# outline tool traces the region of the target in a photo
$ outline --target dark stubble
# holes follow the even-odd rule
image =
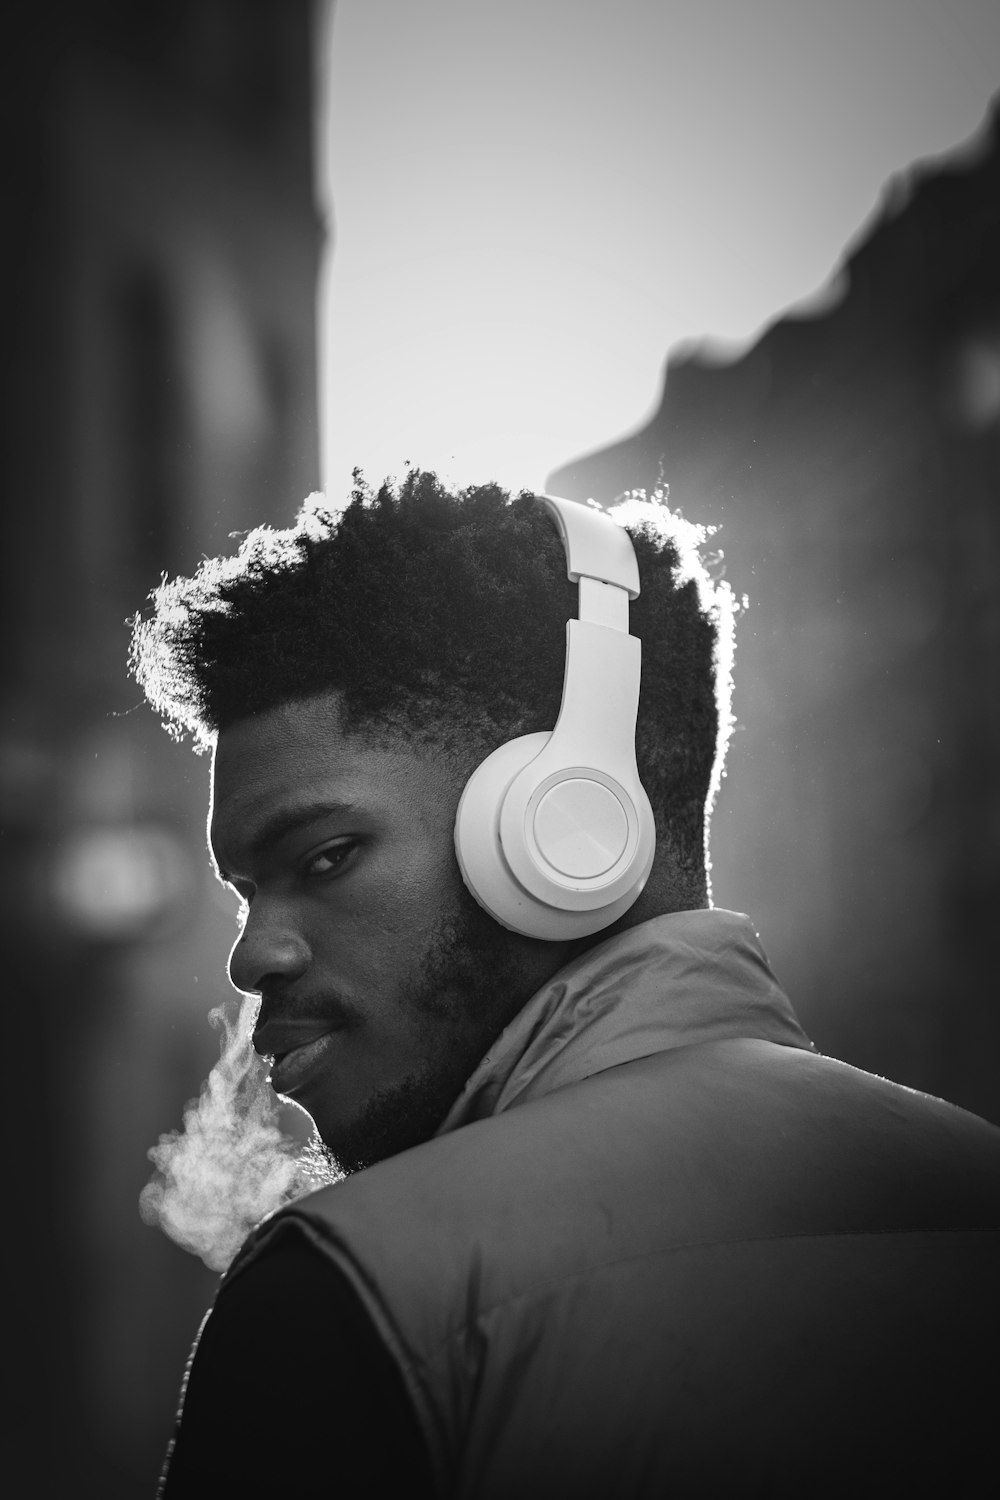
[[[468,1079],[503,1028],[532,996],[533,988],[521,972],[509,934],[482,910],[464,887],[456,882],[454,914],[438,920],[422,963],[407,986],[401,1003],[424,1020],[435,1039],[432,1061],[372,1096],[356,1120],[339,1132],[336,1140],[314,1141],[311,1149],[333,1179],[355,1172],[432,1138]]]

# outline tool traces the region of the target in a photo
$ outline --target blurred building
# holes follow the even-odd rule
[[[1000,890],[1000,116],[997,110],[974,142],[950,158],[922,164],[890,184],[877,214],[847,257],[821,308],[778,320],[743,357],[729,361],[695,348],[670,358],[660,408],[642,431],[557,471],[547,482],[554,493],[607,500],[626,489],[669,483],[671,504],[689,519],[721,527],[714,540],[736,594],[750,597],[738,631],[735,734],[713,834],[714,900],[751,913],[810,1033],[822,1049],[916,1087],[933,1091],[1000,1122],[1000,996],[992,948]]]
[[[196,1094],[219,1048],[206,1014],[227,992],[222,968],[233,917],[209,885],[203,852],[207,767],[164,736],[126,676],[127,624],[163,572],[192,571],[202,555],[225,549],[228,535],[266,520],[284,525],[318,481],[315,297],[322,233],[314,205],[312,8],[308,0],[176,0],[168,6],[68,0],[16,8],[5,27],[7,66],[2,103],[8,179],[3,257],[4,483],[0,825],[5,1013],[8,1017],[13,1293],[8,1299],[24,1347],[15,1371],[14,1453],[28,1493],[115,1497],[153,1494],[186,1355],[217,1278],[138,1219],[137,1197],[151,1170],[145,1151],[179,1122],[179,1101]]]

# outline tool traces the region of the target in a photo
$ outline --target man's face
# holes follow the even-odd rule
[[[245,901],[244,929],[230,956],[230,975],[236,988],[262,995],[254,1046],[275,1058],[272,1086],[308,1111],[331,1154],[348,1171],[429,1139],[495,1037],[531,995],[570,956],[567,948],[512,935],[483,913],[462,885],[453,849],[453,826],[462,780],[445,758],[426,751],[378,748],[374,742],[340,732],[336,694],[294,703],[235,725],[220,734],[214,762],[210,839],[220,873]]]

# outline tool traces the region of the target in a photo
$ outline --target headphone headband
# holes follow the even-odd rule
[[[566,553],[568,578],[575,582],[590,578],[626,591],[630,600],[638,596],[640,590],[637,561],[628,533],[614,522],[604,511],[592,504],[584,505],[546,494],[534,497],[544,505],[555,522]]]
[[[628,631],[629,601],[639,594],[638,568],[629,535],[601,510],[548,495],[536,496],[555,520],[566,551],[568,576],[579,585],[579,619],[567,621],[567,648],[561,709],[553,732],[521,737],[500,747],[473,772],[459,803],[455,833],[456,853],[465,882],[480,904],[502,924],[526,935],[559,941],[600,931],[626,912],[641,893],[656,849],[652,813],[636,769],[634,737],[639,697],[641,646]]]

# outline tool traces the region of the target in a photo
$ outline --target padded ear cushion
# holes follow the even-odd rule
[[[467,782],[457,811],[455,829],[456,856],[466,885],[480,905],[504,927],[524,935],[550,940],[566,940],[589,935],[611,924],[632,905],[642,886],[607,904],[590,910],[566,910],[543,901],[524,888],[513,873],[503,851],[500,834],[500,811],[507,791],[516,776],[537,757],[552,736],[544,731],[506,742],[483,761]]]
[[[456,815],[455,834],[456,855],[465,884],[482,907],[499,922],[515,931],[526,931],[518,922],[526,916],[529,905],[540,906],[515,880],[503,855],[500,841],[499,816],[505,794],[515,776],[535,758],[551,737],[549,731],[518,737],[500,746],[477,767],[464,788]],[[533,932],[537,937],[548,934]]]

